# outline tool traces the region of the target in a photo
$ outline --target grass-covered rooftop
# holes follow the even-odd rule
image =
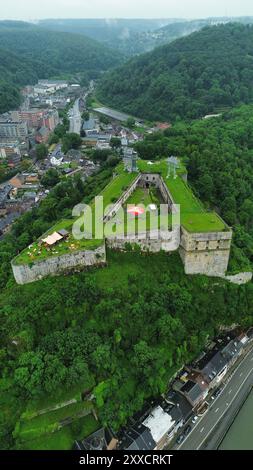
[[[166,160],[152,163],[142,160],[138,160],[138,166],[139,170],[144,173],[159,173],[163,178],[175,203],[180,204],[181,210],[181,224],[190,232],[214,232],[227,230],[227,226],[223,221],[216,213],[205,210],[200,201],[196,198],[188,185],[181,177],[187,173],[184,166],[180,161],[180,165],[177,171],[177,179],[171,176],[167,179],[167,164]],[[94,250],[103,244],[103,240],[89,239],[76,240],[72,234],[72,227],[77,218],[61,220],[51,228],[48,232],[18,255],[13,262],[16,264],[31,264],[38,261],[41,261],[51,256],[61,256],[75,251]],[[124,164],[119,164],[115,172],[115,176],[100,194],[104,199],[104,209],[111,204],[115,203],[136,178],[136,173],[127,173],[124,169]],[[68,239],[62,241],[53,247],[49,248],[40,243],[41,239],[62,229],[66,229],[69,233]],[[126,203],[128,204],[140,204],[147,205],[155,202],[153,201],[149,194],[144,195],[143,191],[137,189]],[[134,220],[133,225],[133,229],[135,232],[136,223]],[[94,204],[92,204],[92,210],[94,211]],[[111,226],[115,222],[111,220]],[[147,218],[147,229],[149,228]],[[159,229],[161,222],[159,218]],[[145,228],[146,220],[143,226]]]
[[[12,262],[17,265],[28,264],[45,260],[49,257],[65,255],[70,253],[87,250],[94,250],[103,244],[103,240],[99,239],[86,239],[76,240],[72,234],[72,227],[74,223],[79,217],[61,220],[51,227],[48,231],[32,244],[20,253]],[[104,208],[114,203],[136,178],[136,174],[125,173],[123,164],[117,166],[116,175],[100,194],[104,199]],[[53,247],[49,248],[40,243],[41,240],[64,228],[70,233],[67,239],[62,241]],[[94,203],[91,208],[94,210]]]
[[[217,232],[226,231],[227,227],[223,220],[214,212],[206,210],[198,199],[197,199],[188,185],[182,178],[182,176],[187,174],[187,171],[182,162],[177,170],[178,177],[175,180],[172,174],[168,179],[168,169],[166,159],[159,162],[150,162],[139,160],[138,165],[141,172],[157,173],[161,174],[167,186],[175,204],[180,204],[181,218],[181,223],[184,227],[184,228],[190,232],[197,232],[201,233],[210,232]]]

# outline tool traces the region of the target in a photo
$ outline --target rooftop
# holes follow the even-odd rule
[[[158,406],[154,409],[153,409],[148,417],[143,423],[143,425],[149,429],[154,440],[157,443],[162,439],[164,435],[172,429],[175,423],[169,413],[165,412],[161,406]]]
[[[181,388],[181,392],[183,393],[194,403],[199,400],[199,398],[203,395],[203,391],[199,385],[200,384],[195,383],[190,380]]]
[[[122,439],[119,444],[119,449],[128,450],[154,450],[156,446],[156,442],[154,441],[150,432],[143,424],[136,424],[136,425],[129,427],[125,432]]]

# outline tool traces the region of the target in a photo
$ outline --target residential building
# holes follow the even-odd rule
[[[134,425],[127,428],[119,442],[118,448],[121,450],[133,451],[146,450],[154,450],[156,445],[156,444],[152,437],[150,430],[141,423],[139,423]]]
[[[164,448],[172,438],[178,430],[184,423],[184,417],[179,404],[172,402],[166,399],[162,399],[151,407],[144,409],[143,413],[136,414],[135,420],[134,424],[129,425],[125,431],[124,429],[119,438],[119,449],[128,450],[160,450]]]
[[[37,131],[36,136],[36,142],[40,144],[42,143],[46,144],[48,141],[50,133],[49,129],[45,126],[43,126]]]
[[[90,451],[116,450],[118,441],[113,436],[111,432],[107,429],[101,428],[86,438],[79,441],[75,441],[75,446],[74,444],[75,449],[81,451],[83,450]]]
[[[12,189],[12,188],[11,184],[7,184],[1,187],[0,188],[0,203],[1,205],[5,203],[8,198],[10,193]]]
[[[43,125],[49,129],[50,131],[54,131],[54,130],[60,122],[58,111],[55,109],[51,109],[53,110],[49,110],[44,116],[43,121]]]
[[[12,111],[11,113],[13,121],[14,120],[25,122],[27,123],[29,129],[35,129],[39,127],[43,124],[44,114],[45,116],[45,110],[36,108],[32,108],[28,110],[24,110]]]
[[[238,357],[242,353],[243,347],[243,343],[237,338],[227,337],[219,341],[218,339],[216,346],[213,349],[209,351],[194,365],[193,370],[199,373],[203,377],[204,381],[208,384],[209,388],[214,388],[219,384],[226,374],[228,370],[234,363]]]
[[[84,121],[82,129],[83,129],[84,132],[85,130],[86,136],[97,134],[98,134],[99,130],[98,126],[94,118],[90,118],[89,120],[85,121]]]
[[[20,158],[21,156],[21,155],[19,147],[14,145],[4,146],[1,145],[1,142],[0,144],[0,158],[2,159],[6,159],[14,154],[19,156]]]
[[[28,135],[28,130],[26,122],[12,121],[0,121],[0,138],[8,138],[23,139],[25,140]]]
[[[184,396],[178,392],[170,388],[165,397],[166,401],[175,405],[180,411],[181,416],[183,424],[187,422],[191,416],[192,414],[192,407]]]
[[[123,160],[125,167],[126,170],[130,172],[136,172],[137,170],[137,152],[135,152],[133,148],[128,147],[124,147],[123,152]]]
[[[192,407],[192,408],[196,408],[197,407],[204,402],[208,394],[208,386],[203,380],[203,386],[199,385],[201,384],[196,382],[189,380],[180,388],[180,393],[182,393],[188,401]]]

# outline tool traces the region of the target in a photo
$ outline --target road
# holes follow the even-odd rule
[[[181,450],[185,450],[216,449],[225,433],[231,423],[231,417],[233,418],[236,414],[241,404],[245,399],[250,389],[253,385],[253,350],[251,350],[245,357],[234,372],[225,385],[221,394],[217,399],[213,401],[205,415],[198,420],[192,431],[182,444],[176,448]]]
[[[70,128],[70,133],[76,133],[80,135],[81,130],[81,126],[82,122],[79,104],[80,97],[75,102],[73,107],[71,108],[69,112]]]

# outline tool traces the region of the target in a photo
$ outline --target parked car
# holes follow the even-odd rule
[[[215,390],[211,398],[213,399],[211,400],[214,400],[219,397],[222,391],[222,390],[221,388],[217,388],[219,389]]]
[[[185,428],[184,433],[185,437],[189,435],[192,429],[193,428],[189,425]]]
[[[192,423],[195,424],[197,422],[198,418],[199,417],[195,415],[192,419]]]
[[[185,439],[185,435],[184,434],[180,434],[177,439],[176,442],[179,446]]]

